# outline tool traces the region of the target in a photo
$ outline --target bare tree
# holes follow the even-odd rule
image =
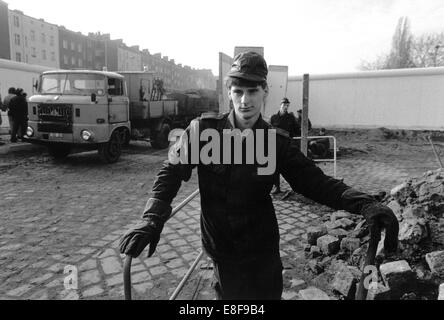
[[[444,32],[440,33],[434,33],[424,34],[420,36],[415,38],[413,44],[412,49],[412,53],[414,64],[418,67],[429,67],[444,66]]]
[[[386,69],[410,68],[415,67],[412,57],[412,51],[413,37],[411,33],[410,27],[410,23],[408,17],[402,17],[398,20],[398,24],[393,37],[392,46],[390,54],[386,65]]]
[[[366,61],[362,61],[359,67],[362,70],[394,69],[403,68],[411,68],[415,66],[412,56],[413,38],[410,28],[410,23],[408,17],[400,17],[393,37],[391,50],[389,54],[384,54],[377,57],[375,61],[370,62]]]
[[[362,60],[359,66],[358,65],[359,70],[367,71],[385,69],[387,64],[388,59],[388,55],[379,55],[374,61],[370,61]]]

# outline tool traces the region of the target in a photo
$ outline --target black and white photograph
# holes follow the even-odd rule
[[[444,2],[439,0],[266,0],[109,1],[0,0],[0,300],[110,300],[156,302],[172,300],[161,309],[178,319],[272,316],[278,307],[293,308],[308,301],[393,300],[444,300]]]

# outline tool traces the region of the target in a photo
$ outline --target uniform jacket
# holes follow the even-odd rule
[[[297,136],[298,132],[298,126],[296,118],[294,114],[286,112],[288,113],[281,114],[279,111],[278,113],[272,116],[270,120],[270,122],[273,127],[282,129],[288,132],[291,138]],[[299,129],[299,136],[300,134],[300,127]]]
[[[279,229],[272,200],[270,194],[273,184],[273,175],[257,175],[258,164],[196,164],[173,164],[166,162],[156,178],[153,189],[153,197],[170,204],[180,188],[182,182],[190,179],[193,167],[197,167],[201,202],[201,230],[203,247],[210,257],[217,261],[228,261],[237,262],[279,255]],[[366,203],[376,201],[373,197],[354,190],[340,181],[325,175],[315,164],[301,153],[296,142],[287,135],[276,134],[277,169],[296,192],[327,206],[337,209],[343,209],[353,213],[359,213],[361,206]],[[215,128],[221,133],[223,129],[233,129],[234,118],[233,110],[230,114],[198,120],[200,132],[207,128]],[[274,129],[260,117],[252,129]],[[181,138],[175,145],[176,151],[183,142]]]

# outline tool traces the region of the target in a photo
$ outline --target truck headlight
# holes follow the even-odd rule
[[[28,137],[32,137],[34,134],[34,132],[33,128],[28,126],[27,129],[26,134]]]
[[[90,131],[86,130],[82,130],[81,133],[81,138],[85,141],[91,141],[93,137],[93,135]]]

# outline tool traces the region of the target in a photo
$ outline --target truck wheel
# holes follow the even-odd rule
[[[64,159],[70,154],[71,148],[68,146],[59,146],[55,145],[53,146],[49,146],[48,149],[49,154],[55,159],[59,160]]]
[[[171,130],[169,125],[167,124],[163,124],[160,130],[161,131],[156,132],[152,138],[151,141],[151,146],[156,149],[164,149],[168,147],[169,145],[168,134],[169,136],[170,130]]]
[[[99,155],[102,161],[106,162],[107,163],[113,163],[117,162],[121,154],[122,150],[122,145],[120,137],[120,135],[116,130],[111,136],[109,141],[106,143],[100,144],[98,148]]]
[[[127,130],[123,130],[121,133],[121,138],[122,146],[125,148],[129,147],[130,140],[131,138],[130,134]]]

